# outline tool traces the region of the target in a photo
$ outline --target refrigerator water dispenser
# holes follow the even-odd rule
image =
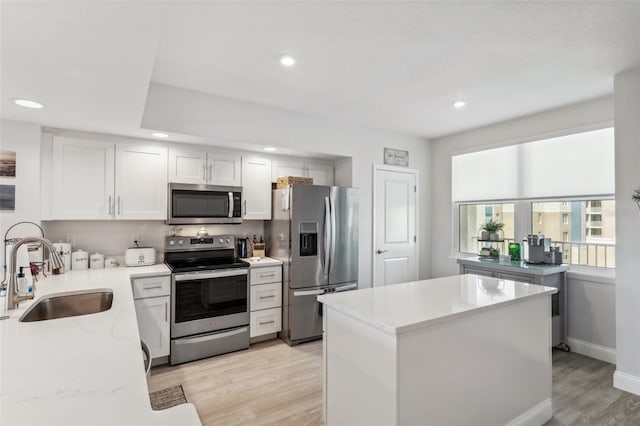
[[[300,240],[299,244],[300,248],[300,257],[313,256],[318,256],[317,241],[318,226],[317,222],[300,222]]]

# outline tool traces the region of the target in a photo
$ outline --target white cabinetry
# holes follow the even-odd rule
[[[65,220],[74,219],[90,220],[95,219],[134,219],[161,220],[166,219],[167,175],[166,170],[167,152],[166,148],[135,144],[119,144],[74,138],[54,136],[52,158],[51,219]]]
[[[290,160],[274,160],[272,170],[272,182],[276,182],[278,177],[291,176],[308,177],[313,178],[313,185],[333,185],[333,167],[332,163],[316,161],[316,162]]]
[[[169,356],[170,350],[170,276],[159,276],[155,277],[133,278],[132,283],[135,302],[136,313],[141,339],[146,343],[150,350],[152,359]]]
[[[242,160],[242,174],[243,200],[242,213],[243,219],[252,220],[271,220],[271,160],[265,158],[254,156],[245,156]]]
[[[115,157],[114,144],[110,143],[62,137],[55,137],[52,151],[53,161],[52,167],[51,204],[51,215],[53,219],[108,219],[112,218],[114,187],[114,167]]]
[[[169,149],[169,181],[179,183],[209,184],[216,185],[237,186],[241,186],[241,156],[213,152],[194,149],[176,148]]]
[[[250,268],[249,281],[250,279],[250,338],[272,335],[282,330],[282,264],[271,266],[252,265]]]

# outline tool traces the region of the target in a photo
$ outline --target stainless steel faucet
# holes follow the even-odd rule
[[[39,242],[43,244],[49,252],[49,258],[51,262],[51,266],[52,270],[63,268],[63,261],[51,242],[44,238],[36,236],[26,237],[19,240],[13,245],[9,261],[11,273],[7,284],[5,306],[6,310],[12,310],[17,308],[19,302],[34,298],[34,293],[20,293],[17,291],[16,280],[17,256],[18,249],[25,244]]]

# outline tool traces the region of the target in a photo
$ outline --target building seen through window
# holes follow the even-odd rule
[[[615,267],[615,200],[588,200],[584,201],[554,202],[532,202],[532,233],[541,233],[552,239],[555,245],[561,247],[567,263],[590,266]]]

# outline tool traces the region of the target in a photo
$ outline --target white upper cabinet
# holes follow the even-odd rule
[[[110,219],[113,213],[114,189],[114,144],[110,143],[63,137],[54,137],[52,156],[51,215],[53,219]]]
[[[169,148],[169,161],[168,176],[169,182],[183,183],[202,184],[206,183],[206,179],[207,155],[206,151],[202,151],[186,149]]]
[[[254,156],[245,156],[242,160],[242,172],[243,202],[242,211],[243,219],[252,220],[267,220],[271,219],[271,169],[272,165],[270,159]]]
[[[167,149],[135,144],[116,144],[107,142],[65,137],[54,136],[52,156],[51,215],[53,220],[131,219],[166,220],[167,175],[166,171]]]
[[[333,163],[319,161],[311,162],[300,159],[299,161],[293,160],[273,160],[272,177],[272,182],[277,182],[277,177],[289,176],[308,177],[313,179],[313,185],[333,185]]]
[[[164,220],[167,216],[167,149],[165,148],[143,145],[116,145],[115,182],[115,219],[131,219]]]
[[[313,178],[313,185],[323,185],[332,186],[334,183],[334,173],[332,164],[320,163],[313,163],[307,162],[305,164],[306,174],[303,176]]]
[[[241,155],[233,155],[186,148],[171,148],[169,151],[169,182],[184,183],[206,184],[230,186],[241,186]]]

